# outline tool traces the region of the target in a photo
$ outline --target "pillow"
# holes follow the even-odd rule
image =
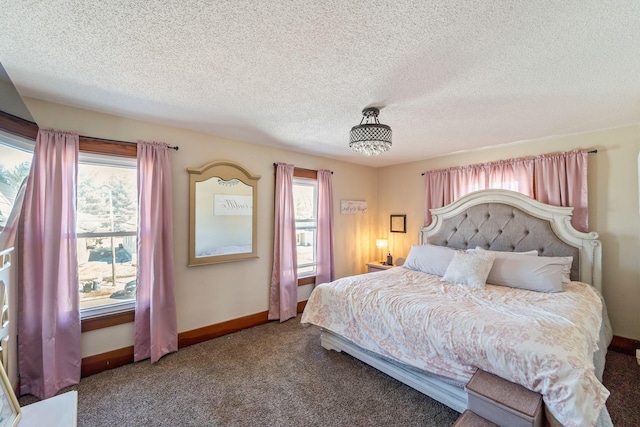
[[[571,282],[571,270],[573,259],[572,255],[565,257],[544,257],[549,258],[555,260],[563,265],[562,282],[566,284]]]
[[[439,276],[443,276],[449,264],[457,251],[456,249],[428,244],[424,245],[413,245],[403,265],[405,268]]]
[[[538,252],[534,250],[526,252],[511,252],[487,250],[477,246],[475,249],[468,249],[466,253],[493,253],[495,256],[494,262],[487,278],[487,283],[491,284],[495,284],[503,286],[508,286],[505,274],[508,276],[511,272],[509,269],[509,264],[504,262],[512,257],[531,256],[537,256]],[[514,288],[519,286],[510,286]]]
[[[540,292],[560,292],[564,290],[563,279],[566,261],[558,258],[565,258],[563,257],[545,257],[517,256],[501,254],[496,256],[491,270],[487,278],[487,283]]]
[[[467,252],[492,252],[496,254],[496,260],[493,265],[496,265],[496,261],[499,265],[505,257],[525,255],[538,255],[538,251],[535,250],[526,252],[508,252],[492,251],[476,246],[476,249],[467,249]],[[571,266],[573,263],[573,257],[568,256],[566,257],[543,257],[548,259],[553,260],[563,265],[562,278],[562,283],[571,283]],[[491,271],[487,280],[487,283],[492,283],[493,276],[493,271]]]
[[[481,252],[474,253],[456,252],[444,275],[441,280],[445,282],[470,286],[477,289],[484,289],[487,277],[494,261],[495,256],[493,253]]]
[[[496,251],[485,249],[477,245],[475,249],[468,249],[467,252],[471,252],[475,251],[482,252],[492,252],[498,254],[506,254],[519,255],[534,256],[538,256],[538,252],[537,250],[533,250],[524,252],[514,252]]]

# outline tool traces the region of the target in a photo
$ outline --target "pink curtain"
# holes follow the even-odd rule
[[[445,169],[426,172],[424,173],[425,181],[425,210],[424,223],[427,227],[431,222],[433,220],[429,209],[442,207],[448,205],[453,201],[452,196],[449,171]]]
[[[76,225],[76,193],[78,154],[78,134],[41,129],[38,134],[24,198],[22,221],[24,229],[21,245],[23,255],[19,285],[18,344],[20,394],[31,394],[41,399],[53,396],[61,389],[79,382],[81,370],[81,358],[77,250]]]
[[[534,161],[532,158],[517,158],[515,159],[498,161],[487,164],[487,188],[511,190],[524,194],[530,197],[534,197],[533,179]]]
[[[432,219],[430,209],[446,206],[461,197],[472,192],[489,188],[502,189],[507,189],[520,192],[529,196],[533,197],[533,178],[534,160],[530,158],[518,158],[473,165],[454,167],[446,169],[425,172],[425,225],[429,225]]]
[[[318,205],[317,248],[317,262],[316,285],[333,281],[335,276],[333,237],[333,226],[334,222],[333,209],[332,174],[330,170],[319,170],[317,175],[318,187]]]
[[[488,165],[484,164],[476,165],[451,168],[449,169],[451,190],[451,200],[454,201],[463,196],[469,193],[487,188],[488,183],[487,174]]]
[[[572,225],[579,231],[588,232],[588,199],[587,174],[588,154],[587,150],[576,150],[568,153],[563,152],[535,157],[535,189],[536,199],[544,203],[559,206],[570,206],[574,207],[572,219]]]
[[[174,292],[172,192],[172,179],[168,146],[162,143],[138,141],[137,154],[138,178],[138,256],[135,322],[134,360],[139,361],[150,357],[153,364],[164,355],[177,350],[177,322]]]
[[[274,241],[273,264],[270,288],[270,298],[268,319],[284,321],[297,316],[297,264],[295,218],[295,211],[293,203],[293,181],[294,165],[278,163],[276,168]]]

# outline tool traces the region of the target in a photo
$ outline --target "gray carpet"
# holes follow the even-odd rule
[[[321,349],[319,341],[319,329],[315,327],[302,327],[297,318],[281,324],[273,322],[179,350],[153,365],[146,361],[108,371],[82,379],[79,385],[68,389],[78,389],[78,426],[91,426],[450,426],[459,414],[347,355]],[[615,426],[640,426],[640,414],[637,403],[640,399],[640,370],[633,357],[610,352],[604,383],[613,392],[608,404]],[[21,406],[33,402],[33,396],[20,397]]]

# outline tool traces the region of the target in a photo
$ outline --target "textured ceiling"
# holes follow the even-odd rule
[[[431,1],[409,0],[326,1],[290,0],[168,0],[32,1],[0,0],[0,60],[21,95],[118,115],[177,126],[259,144],[265,144],[375,166],[394,164],[485,146],[640,123],[640,0]],[[393,127],[393,149],[371,159],[348,151],[348,130],[360,121],[363,107],[381,106],[380,121]]]

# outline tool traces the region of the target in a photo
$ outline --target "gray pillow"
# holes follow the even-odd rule
[[[446,247],[427,244],[423,245],[413,245],[403,265],[404,268],[436,275],[442,277],[457,250]]]
[[[540,292],[559,292],[563,291],[563,280],[567,264],[570,266],[572,261],[572,257],[556,257],[526,256],[518,255],[508,252],[494,252],[495,259],[490,272],[487,278],[487,283],[491,284],[535,291]],[[475,253],[487,253],[479,251]]]
[[[545,257],[548,258],[552,258],[559,262],[563,264],[562,282],[566,284],[571,282],[571,270],[573,259],[572,255],[565,257]],[[478,246],[474,249],[468,249],[467,252],[481,251],[488,252],[493,252],[497,254],[517,255],[538,256],[538,251],[534,250],[523,252],[509,252],[493,251],[487,250]]]

